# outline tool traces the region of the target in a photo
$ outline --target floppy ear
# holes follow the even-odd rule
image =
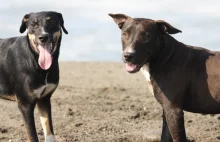
[[[64,26],[64,22],[62,14],[60,13],[55,12],[60,21],[60,24],[62,25],[60,25],[62,29],[65,34],[68,34],[68,32],[65,28]]]
[[[20,33],[24,33],[27,27],[27,23],[30,15],[32,13],[28,14],[27,14],[23,17],[22,22],[20,28]]]
[[[182,30],[176,29],[176,28],[172,26],[168,23],[162,20],[157,20],[154,22],[156,22],[161,32],[164,33],[175,34],[183,31],[180,31]]]
[[[122,29],[123,25],[127,19],[132,18],[128,16],[123,14],[110,14],[112,13],[108,14],[109,16],[113,18],[113,19],[120,29]]]

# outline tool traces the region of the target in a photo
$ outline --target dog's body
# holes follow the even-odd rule
[[[213,114],[220,113],[220,86],[217,85],[220,84],[220,71],[218,70],[220,66],[220,52],[213,52],[202,48],[189,46],[180,43],[173,38],[168,35],[165,36],[167,42],[163,50],[161,50],[161,55],[159,55],[160,59],[152,62],[149,62],[148,67],[149,74],[151,75],[149,85],[152,84],[155,97],[160,103],[164,103],[165,106],[170,102],[174,105],[183,109],[190,112],[200,113],[204,113]],[[165,98],[156,92],[163,92]],[[141,68],[145,71],[147,71],[145,68],[146,65]],[[168,99],[166,103],[163,100],[167,98]]]
[[[32,142],[37,142],[38,139],[35,127],[34,116],[33,112],[36,104],[37,104],[40,116],[41,121],[43,128],[45,137],[45,141],[54,141],[54,135],[52,123],[50,97],[57,87],[59,82],[59,72],[58,59],[60,47],[61,39],[61,26],[63,29],[63,21],[61,13],[51,12],[40,12],[38,13],[34,13],[28,14],[23,18],[21,27],[20,28],[20,32],[23,33],[27,28],[29,33],[25,36],[3,39],[0,40],[0,98],[11,100],[15,100],[18,102],[18,106],[23,116],[27,132],[28,140]],[[67,33],[66,29],[64,33]]]
[[[156,99],[161,105],[163,109],[163,127],[161,141],[166,142],[164,141],[184,142],[186,141],[186,137],[184,125],[184,115],[183,110],[196,113],[216,114],[220,112],[220,52],[214,52],[198,47],[189,46],[179,42],[169,35],[177,33],[182,32],[164,21],[155,21],[148,19],[134,18],[121,14],[110,14],[110,15],[118,25],[122,32],[123,57],[128,72],[135,73],[141,69],[148,82],[150,92],[152,92]]]
[[[33,94],[29,97],[43,98],[50,92],[55,90],[58,84],[59,80],[59,75],[58,60],[54,60],[53,64],[48,71],[44,71],[41,69],[36,61],[36,58],[29,47],[28,39],[26,35],[21,37],[18,37],[6,39],[0,41],[0,58],[1,56],[0,69],[0,97],[11,100],[16,100],[16,96],[20,101],[20,97],[28,97],[24,94],[29,93]],[[14,95],[22,91],[25,86],[25,92],[21,92],[21,96]]]

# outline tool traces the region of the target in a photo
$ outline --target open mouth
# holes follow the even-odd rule
[[[135,73],[139,71],[142,66],[143,65],[130,63],[125,63],[126,69],[127,72],[131,73]]]
[[[52,63],[52,57],[51,53],[52,49],[52,43],[48,43],[50,44],[39,44],[37,47],[37,48],[39,52],[39,54],[38,63],[43,70],[45,70],[49,69]]]
[[[52,54],[55,49],[57,39],[56,41],[56,37],[53,41],[54,42],[46,43],[36,43],[35,40],[32,40],[32,43],[34,47],[34,50],[39,54],[38,63],[40,67],[44,70],[48,70],[51,67],[53,58],[52,59]]]
[[[33,47],[35,51],[39,54],[40,54],[40,50],[39,47],[41,47],[41,46],[45,48],[48,52],[52,54],[53,51],[55,47],[57,42],[57,38],[54,38],[52,42],[48,43],[38,43],[33,39],[31,39],[31,42],[34,47]]]

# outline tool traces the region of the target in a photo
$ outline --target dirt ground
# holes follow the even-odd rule
[[[153,95],[149,93],[147,84],[144,77],[141,73],[133,74],[129,74],[126,72],[122,63],[74,62],[60,62],[60,68],[61,72],[60,79],[60,84],[52,98],[52,112],[55,136],[57,142],[127,142],[156,142],[160,140],[160,136],[162,123],[162,109],[155,99]],[[220,141],[220,119],[219,115],[212,116],[196,114],[185,112],[185,123],[187,136],[190,141],[203,142],[211,142]],[[20,112],[18,111],[16,103],[4,100],[0,100],[0,142],[18,142],[26,140],[24,127]],[[36,125],[40,141],[44,141],[44,138],[37,110],[36,109],[35,114]]]

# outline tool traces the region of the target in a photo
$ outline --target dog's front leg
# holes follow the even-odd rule
[[[163,112],[163,122],[162,129],[161,142],[173,142],[169,129],[167,123],[164,111]]]
[[[186,137],[184,125],[184,115],[183,110],[182,110],[178,108],[173,107],[169,107],[169,108],[164,109],[165,115],[169,130],[173,140],[173,142],[186,142]]]
[[[26,101],[24,102],[20,100],[18,102],[18,106],[22,114],[26,129],[27,133],[28,141],[31,142],[38,142],[38,139],[35,126],[34,114],[34,110],[36,103],[36,101],[32,101],[28,102]]]
[[[55,141],[52,122],[51,109],[50,95],[51,96],[50,94],[49,96],[47,96],[39,100],[38,101],[37,103],[38,109],[40,116],[41,123],[43,128],[45,138],[45,142],[53,142]]]

